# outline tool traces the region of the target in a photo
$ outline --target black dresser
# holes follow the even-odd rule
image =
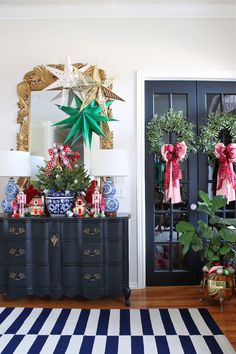
[[[73,297],[79,295],[94,299],[107,295],[119,296],[124,293],[126,306],[130,304],[129,298],[131,292],[129,286],[129,267],[128,228],[129,214],[121,214],[114,218],[78,218],[56,217],[34,217],[24,218],[0,217],[0,293],[15,297],[24,297],[29,295],[42,296],[49,295],[53,298],[59,298],[63,296]]]

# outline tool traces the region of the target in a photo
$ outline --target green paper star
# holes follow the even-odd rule
[[[82,135],[86,145],[88,142],[91,148],[92,140],[92,134],[94,133],[107,139],[106,136],[100,127],[100,122],[116,121],[114,119],[100,114],[102,109],[94,100],[87,105],[84,109],[80,111],[82,104],[82,102],[76,94],[75,97],[76,107],[70,107],[57,105],[57,107],[67,114],[69,115],[69,117],[57,123],[52,126],[65,125],[65,128],[69,128],[70,130],[64,142],[64,144],[73,137],[71,147]],[[106,102],[106,106],[112,105],[110,101]]]

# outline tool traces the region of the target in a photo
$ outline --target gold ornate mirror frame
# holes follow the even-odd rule
[[[30,113],[31,91],[41,91],[52,83],[58,79],[53,74],[48,71],[44,65],[40,65],[33,68],[33,70],[26,73],[22,82],[17,85],[17,91],[19,99],[18,104],[19,109],[17,119],[17,123],[20,125],[18,134],[17,135],[17,150],[24,151],[29,151],[29,142],[30,120]],[[113,149],[113,132],[111,132],[107,123],[108,122],[102,122],[102,129],[108,139],[100,138],[100,147],[103,149]],[[48,65],[58,69],[63,70],[65,65],[59,64],[50,64]],[[104,70],[100,69],[99,70],[102,80],[106,79],[106,74]],[[86,73],[88,75],[92,75],[94,66],[90,66]],[[84,64],[78,63],[72,65],[79,69],[84,66]],[[108,114],[111,115],[111,108]]]

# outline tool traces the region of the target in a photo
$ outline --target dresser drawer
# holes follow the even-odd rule
[[[78,264],[80,261],[80,257],[79,242],[73,241],[66,241],[68,242],[62,241],[62,264],[64,265],[69,264],[67,265],[74,264]]]
[[[35,239],[37,240],[33,240],[32,245],[32,264],[37,265],[41,265],[48,264],[49,262],[49,250],[48,241],[46,240],[41,240]]]
[[[99,288],[103,287],[104,277],[103,272],[103,268],[100,266],[86,266],[88,267],[84,266],[86,267],[82,267],[81,278],[81,280],[83,284],[83,288],[90,287],[95,287]]]
[[[83,264],[88,264],[101,263],[104,261],[104,257],[102,247],[102,243],[100,242],[83,242],[82,246],[81,244],[81,251],[80,249],[82,265]]]
[[[44,222],[35,220],[32,222],[31,223],[31,235],[32,239],[37,240],[39,239],[46,240],[48,239],[49,227],[49,223]]]
[[[4,283],[5,286],[5,267],[4,265],[0,265],[0,285],[1,289]]]
[[[63,266],[62,269],[62,275],[61,273],[62,279],[62,286],[65,287],[73,288],[77,288],[81,285],[80,278],[80,268],[77,266]]]
[[[97,264],[106,263],[119,263],[123,261],[123,244],[122,239],[118,239],[118,240],[111,241],[107,240],[106,241],[105,243],[101,242],[83,242],[83,243],[81,247],[82,263],[85,264],[92,264],[99,263]]]
[[[108,288],[118,288],[124,285],[124,269],[123,265],[118,265],[120,266],[110,266],[106,267],[105,280],[105,287]]]
[[[4,236],[4,224],[2,220],[0,220],[0,241],[3,240]]]
[[[49,267],[47,266],[34,266],[32,269],[32,275],[33,283],[34,287],[40,287],[49,286],[50,282],[50,274]]]
[[[108,223],[107,221],[104,226],[105,228],[105,233],[106,237],[111,238],[122,238],[124,235],[124,224],[121,220],[117,219],[110,219]]]
[[[123,262],[124,256],[124,250],[123,239],[119,238],[115,240],[106,240],[106,242],[104,246],[105,248],[105,259],[106,263],[119,263]]]
[[[26,242],[10,242],[12,241],[8,242],[7,250],[8,256],[7,258],[10,265],[25,265],[27,262],[27,256]]]
[[[8,224],[7,234],[9,239],[21,239],[26,238],[27,231],[26,233],[26,231],[28,224],[24,222],[16,221],[15,222],[11,221]]]
[[[9,266],[8,269],[8,283],[9,287],[31,287],[33,282],[34,286],[48,286],[50,277],[49,276],[49,268],[46,266],[35,267],[33,266]]]
[[[0,263],[1,265],[4,261],[4,256],[6,251],[5,250],[5,243],[4,241],[0,241]]]
[[[8,276],[7,274],[8,279],[8,283],[9,287],[26,287],[30,280],[29,278],[30,278],[28,270],[26,266],[9,266],[8,269]]]
[[[83,222],[82,227],[82,232],[83,240],[89,239],[94,238],[92,239],[97,239],[101,237],[101,230],[102,224],[97,222],[93,222],[85,221],[87,222]]]
[[[79,224],[77,223],[71,222],[70,220],[67,222],[61,223],[60,227],[60,231],[62,236],[62,241],[69,241],[78,240],[79,238],[80,232],[81,234]]]

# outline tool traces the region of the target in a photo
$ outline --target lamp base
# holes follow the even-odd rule
[[[115,197],[116,189],[114,185],[112,180],[106,180],[106,181],[103,185],[102,191],[103,193],[105,205],[105,215],[115,217],[117,212],[119,208],[119,202]]]

